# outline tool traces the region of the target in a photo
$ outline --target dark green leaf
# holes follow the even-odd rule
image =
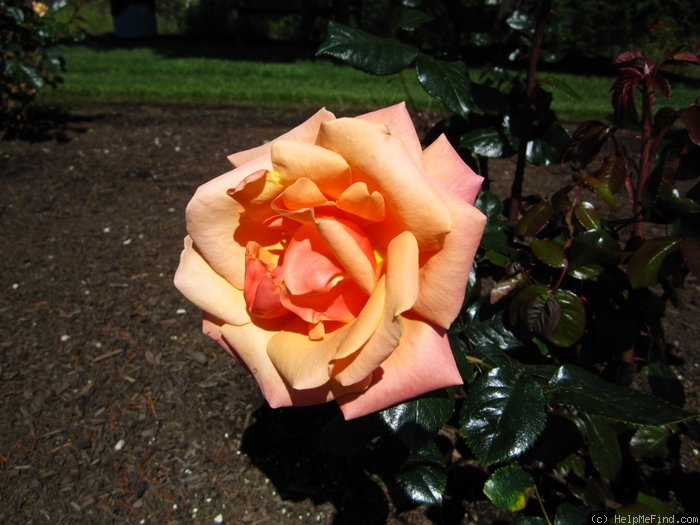
[[[665,503],[658,499],[638,491],[636,501],[623,506],[616,510],[614,522],[627,522],[632,523],[634,518],[638,518],[641,516],[654,516],[658,522],[663,523],[659,518],[663,517],[667,518],[669,522],[673,523],[669,518],[673,516],[671,509]]]
[[[486,216],[489,222],[498,220],[503,211],[503,203],[500,197],[493,193],[488,191],[483,191],[479,193],[474,206]]]
[[[598,277],[605,271],[605,267],[599,264],[595,263],[591,263],[589,264],[576,267],[570,267],[567,273],[572,277],[576,279],[583,280],[590,280],[594,279]]]
[[[590,518],[592,509],[583,506],[579,506],[564,502],[557,508],[554,525],[581,525],[593,523]]]
[[[634,424],[647,425],[661,425],[686,419],[691,416],[679,408],[653,396],[625,387],[610,384],[593,374],[573,365],[560,366],[549,382],[550,389],[548,393],[551,404],[570,405],[580,411]]]
[[[567,347],[573,345],[583,334],[585,327],[585,310],[581,302],[576,295],[567,290],[561,290],[552,291],[545,285],[538,284],[528,286],[520,291],[511,303],[509,310],[511,322],[521,321],[530,331],[540,335],[558,346]]]
[[[499,314],[484,321],[474,320],[469,323],[465,328],[465,335],[472,345],[479,348],[484,348],[488,347],[505,351],[521,347],[523,344],[504,324],[502,317]]]
[[[433,97],[438,98],[451,111],[463,117],[467,117],[471,109],[470,84],[469,74],[466,66],[463,62],[436,60],[420,53],[416,61],[416,68],[418,80],[427,93]]]
[[[378,37],[346,25],[331,21],[328,25],[328,34],[326,39],[319,47],[317,54],[325,54],[339,59],[360,70],[377,75],[388,75],[397,73],[411,65],[417,56],[418,50],[394,39]]]
[[[646,240],[632,255],[628,261],[627,272],[631,285],[635,288],[648,287],[658,283],[659,274],[662,264],[668,255],[680,249],[680,239],[676,237],[659,237]]]
[[[402,10],[402,12],[397,22],[398,27],[407,31],[413,31],[425,24],[434,20],[434,16],[424,11],[416,9],[409,9]]]
[[[592,176],[586,176],[584,179],[584,184],[596,192],[605,202],[609,206],[613,209],[618,209],[618,204],[611,190],[605,182]]]
[[[513,523],[513,525],[548,525],[546,520],[544,518],[537,516],[523,516],[517,518]]]
[[[553,216],[554,212],[553,207],[546,201],[540,201],[526,212],[526,213],[518,222],[516,229],[516,234],[520,236],[529,237],[537,235],[541,230],[545,228]]]
[[[512,511],[518,511],[526,507],[528,497],[535,487],[534,481],[531,475],[517,466],[505,466],[495,471],[487,480],[484,485],[483,492],[497,507]]]
[[[576,236],[569,249],[569,254],[570,268],[573,269],[590,265],[591,263],[614,264],[617,262],[617,252],[619,248],[617,241],[606,230],[589,230]]]
[[[445,462],[435,443],[431,441],[427,445],[410,455],[401,467],[395,479],[398,484],[412,501],[421,504],[436,505],[441,503],[447,484],[447,475]]]
[[[454,404],[454,397],[451,391],[439,390],[399,404],[386,409],[379,412],[379,417],[390,429],[394,431],[411,450],[415,449],[422,445],[435,434],[452,415]]]
[[[572,291],[560,289],[552,293],[553,298],[558,304],[561,312],[559,322],[552,332],[548,334],[542,334],[551,342],[562,347],[570,347],[580,339],[584,332],[586,324],[586,316],[585,309],[579,298]]]
[[[561,245],[547,239],[535,239],[531,244],[531,248],[534,255],[545,264],[553,268],[564,268],[566,265],[566,259],[564,250]]]
[[[607,194],[613,195],[619,192],[623,188],[627,176],[626,167],[626,158],[613,154],[609,154],[603,161],[595,175],[597,180],[604,184],[607,191],[606,195],[601,194],[607,203]],[[611,203],[608,204],[614,207]],[[596,188],[599,193],[601,192]]]
[[[577,204],[574,210],[575,216],[583,227],[587,230],[599,229],[601,226],[601,220],[595,207],[591,202],[583,201]]]
[[[604,477],[610,480],[614,479],[617,475],[622,465],[622,454],[617,435],[605,419],[594,415],[584,415],[584,433],[588,446],[592,462],[597,471]]]
[[[638,461],[656,457],[666,458],[669,454],[668,441],[670,434],[668,430],[663,426],[640,426],[632,437],[629,444],[631,455]]]
[[[501,158],[509,155],[512,151],[510,147],[496,129],[478,129],[461,136],[460,145],[470,151],[475,155],[488,158]]]
[[[529,448],[543,429],[546,421],[545,401],[542,389],[532,378],[526,376],[518,377],[512,368],[495,368],[477,379],[472,385],[461,415],[460,422],[466,440],[470,448],[481,462],[487,465],[517,456]]]
[[[538,77],[538,81],[542,84],[550,86],[560,90],[566,94],[570,97],[578,101],[582,101],[584,100],[583,96],[578,93],[572,86],[563,80],[564,79],[543,75]]]
[[[528,142],[526,152],[528,161],[533,164],[539,166],[544,166],[560,162],[562,153],[566,147],[570,140],[569,134],[558,121],[552,121],[539,135],[535,140]]]

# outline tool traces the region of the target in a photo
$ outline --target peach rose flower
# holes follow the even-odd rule
[[[461,310],[470,269],[487,220],[472,204],[483,181],[461,159],[443,135],[423,151],[406,107],[401,104],[352,118],[337,118],[324,108],[296,128],[267,144],[229,156],[234,169],[200,186],[186,209],[187,234],[175,280],[176,287],[204,312],[203,331],[249,369],[271,407],[317,404],[335,399],[347,419],[371,413],[435,389],[462,383],[445,332]]]

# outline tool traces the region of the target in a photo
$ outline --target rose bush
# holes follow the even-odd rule
[[[487,220],[472,204],[483,181],[461,159],[443,135],[423,151],[406,106],[401,104],[352,118],[337,118],[324,108],[296,128],[269,143],[228,157],[236,168],[200,186],[185,210],[188,233],[175,278],[175,286],[204,313],[203,330],[249,369],[271,407],[316,404],[336,399],[346,419],[361,416],[438,388],[462,383],[445,333],[460,311],[472,263]]]

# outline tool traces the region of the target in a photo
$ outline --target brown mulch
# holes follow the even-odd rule
[[[265,523],[489,523],[499,515],[480,492],[483,476],[476,468],[467,480],[469,502],[442,513],[422,508],[399,512],[368,458],[337,457],[319,448],[318,423],[336,415],[334,406],[272,411],[266,407],[252,378],[200,332],[200,313],[171,286],[182,243],[185,205],[198,185],[230,168],[225,155],[270,140],[298,123],[308,115],[266,113],[250,109],[214,109],[125,106],[84,106],[54,117],[41,140],[0,142],[0,351],[0,523]],[[698,283],[689,283],[685,310],[668,312],[669,341],[677,348],[678,366],[690,405],[698,407],[697,381],[700,371],[694,352],[700,339]],[[697,480],[700,469],[696,442],[681,444],[685,471]],[[506,185],[513,166],[504,161],[494,173],[495,186]],[[547,175],[534,179],[541,191]]]

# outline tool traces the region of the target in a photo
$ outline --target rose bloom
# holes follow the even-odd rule
[[[485,225],[485,216],[472,206],[482,182],[442,136],[423,151],[404,103],[353,118],[337,118],[324,108],[297,127],[269,143],[229,156],[234,169],[200,186],[186,208],[187,234],[175,280],[176,287],[204,312],[203,331],[249,369],[271,407],[318,404],[335,399],[347,419],[371,413],[435,389],[462,383],[445,332],[461,310],[468,278]]]

